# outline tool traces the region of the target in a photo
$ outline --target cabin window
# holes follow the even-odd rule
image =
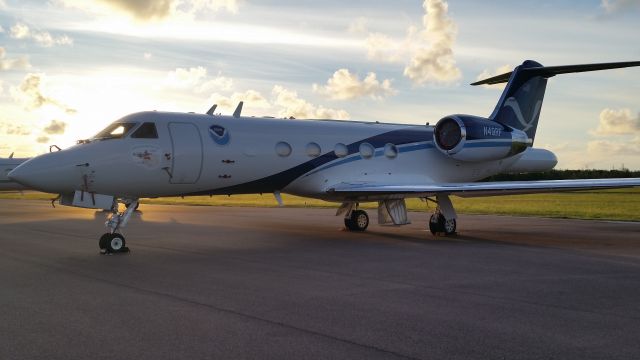
[[[384,154],[387,158],[391,159],[396,158],[398,154],[398,150],[396,145],[395,144],[387,143],[384,148]]]
[[[306,148],[306,152],[308,156],[312,157],[316,157],[320,155],[321,153],[321,146],[314,142],[310,142],[312,143],[307,144]]]
[[[110,125],[106,128],[93,137],[92,140],[98,140],[117,139],[125,137],[130,131],[133,128],[137,125],[137,123],[131,122],[124,122],[122,123],[118,122]]]
[[[276,153],[280,156],[282,157],[286,157],[290,155],[292,153],[292,149],[291,145],[286,142],[282,141],[276,144],[275,149]]]
[[[370,144],[365,142],[360,144],[359,149],[360,154],[362,158],[367,159],[369,159],[373,157],[375,153],[375,148]]]
[[[345,144],[341,143],[339,143],[335,145],[334,152],[337,157],[344,157],[348,155],[348,148]]]
[[[155,124],[151,122],[145,122],[130,136],[133,138],[141,138],[154,139],[158,138],[158,136]]]

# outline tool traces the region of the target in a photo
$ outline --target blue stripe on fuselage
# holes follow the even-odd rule
[[[244,183],[226,187],[182,194],[183,196],[200,195],[219,195],[249,193],[267,193],[281,190],[296,179],[324,165],[339,159],[335,152],[331,151],[318,157],[278,173],[259,179]],[[382,148],[385,144],[390,143],[397,146],[430,141],[433,137],[432,129],[427,127],[421,128],[417,127],[413,129],[406,129],[394,130],[373,136],[347,145],[348,153],[347,158],[341,160],[355,161],[361,159],[359,155],[351,157],[349,156],[360,152],[359,148],[362,143],[368,143],[377,148]],[[404,148],[399,148],[400,152],[411,151]]]

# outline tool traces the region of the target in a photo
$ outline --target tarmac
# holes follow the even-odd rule
[[[411,225],[394,227],[376,225],[376,211],[369,211],[372,223],[365,233],[344,232],[341,217],[334,217],[335,209],[257,208],[142,205],[124,232],[131,253],[100,256],[97,241],[104,231],[105,212],[65,207],[52,208],[47,201],[0,200],[0,359],[620,359],[640,359],[640,223],[497,216],[459,216],[457,237],[433,237],[426,229],[428,213],[410,213]]]

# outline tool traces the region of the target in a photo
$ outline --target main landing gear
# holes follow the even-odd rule
[[[114,204],[111,215],[105,223],[108,230],[108,232],[102,235],[99,240],[99,245],[101,254],[125,253],[130,251],[126,245],[126,241],[124,236],[117,231],[126,225],[132,214],[139,205],[137,198],[136,200],[124,201],[125,209],[123,212],[119,212],[118,205],[118,201]]]
[[[350,216],[344,218],[344,223],[346,228],[351,231],[365,231],[369,224],[369,218],[367,213],[363,210],[353,210]]]
[[[430,217],[428,228],[433,235],[441,235],[448,236],[455,235],[457,226],[456,221],[457,216],[454,208],[448,196],[449,195],[436,195],[436,200],[426,198],[427,201],[432,201],[437,204],[435,212]]]

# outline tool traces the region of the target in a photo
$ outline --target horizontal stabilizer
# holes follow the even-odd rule
[[[568,65],[544,67],[532,67],[521,69],[522,73],[527,73],[528,77],[541,76],[545,78],[549,78],[559,74],[583,72],[622,68],[640,66],[640,61],[633,61],[629,62],[600,63],[596,64]],[[509,82],[512,72],[510,72],[499,75],[472,83],[470,85],[482,85],[486,84],[490,85]]]

